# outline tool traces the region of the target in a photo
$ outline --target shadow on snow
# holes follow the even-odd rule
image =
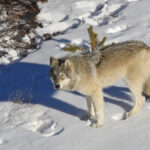
[[[55,89],[53,87],[52,83],[50,82],[48,74],[49,74],[49,66],[47,65],[36,64],[28,63],[17,63],[11,64],[7,66],[0,66],[0,101],[8,101],[9,97],[10,97],[11,93],[16,93],[17,90],[21,91],[26,94],[25,97],[29,93],[25,91],[30,91],[30,93],[33,97],[31,103],[36,104],[40,104],[57,110],[74,116],[78,115],[80,111],[86,111],[82,109],[72,105],[59,99],[53,98],[53,94],[55,93]],[[111,96],[118,97],[122,99],[130,99],[128,95],[124,92],[128,89],[119,88],[114,86],[103,90],[105,91],[104,92]],[[108,102],[118,105],[124,109],[129,110],[131,106],[127,106],[129,105],[124,101],[124,102],[120,101],[116,101],[112,99],[105,97],[105,101]]]

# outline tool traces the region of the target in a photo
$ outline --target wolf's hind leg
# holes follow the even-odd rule
[[[149,77],[144,84],[144,91],[143,92],[146,99],[146,100],[150,100],[150,77]]]
[[[96,89],[92,95],[92,99],[95,112],[96,118],[97,118],[97,122],[92,125],[92,127],[96,127],[95,128],[102,126],[104,122],[104,112],[103,108],[104,110],[103,106],[103,102],[102,93],[101,89],[97,88],[97,91]]]
[[[142,80],[129,80],[128,83],[128,85],[130,89],[134,96],[135,102],[134,106],[133,107],[130,111],[125,113],[124,119],[125,119],[132,115],[137,114],[140,110],[142,106],[144,99],[142,95],[142,87],[143,83]]]
[[[86,98],[88,110],[89,112],[89,118],[91,118],[95,117],[95,112],[93,104],[92,97],[91,96],[87,96]]]

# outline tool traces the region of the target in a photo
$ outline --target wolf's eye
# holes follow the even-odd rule
[[[66,76],[65,75],[63,72],[62,74],[60,74],[61,81],[62,80],[64,80]]]

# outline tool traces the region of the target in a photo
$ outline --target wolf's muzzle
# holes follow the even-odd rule
[[[55,86],[56,89],[59,89],[60,87],[59,83],[58,85],[57,83]]]

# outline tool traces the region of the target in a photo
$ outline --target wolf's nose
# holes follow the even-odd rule
[[[56,87],[54,88],[59,89],[60,87],[60,85],[58,84],[54,86]]]

